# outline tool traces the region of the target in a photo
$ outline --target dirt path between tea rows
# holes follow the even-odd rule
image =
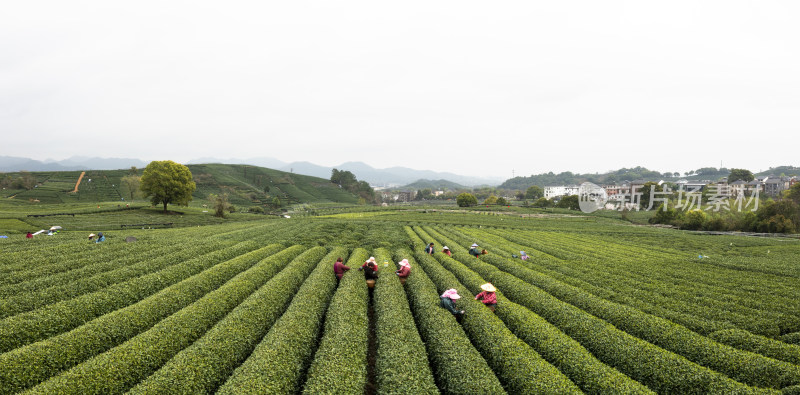
[[[85,174],[85,171],[82,171],[80,175],[74,189],[71,193],[77,193],[78,191],[79,186]]]

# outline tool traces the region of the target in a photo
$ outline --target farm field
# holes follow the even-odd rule
[[[117,212],[114,205],[94,211],[76,206],[70,209],[86,214],[63,218],[66,230],[53,237],[38,236],[30,241],[17,232],[0,242],[0,393],[175,393],[412,393],[416,394],[639,393],[800,393],[800,242],[796,239],[698,235],[671,229],[637,226],[612,218],[550,214],[538,216],[438,209],[397,210],[317,208],[316,214],[282,219],[244,214],[213,222],[194,208],[186,208],[186,222],[167,229],[120,228],[119,222],[159,218],[142,208]],[[459,290],[458,308],[467,312],[459,321],[439,305],[439,295],[449,287]],[[371,255],[380,263],[376,288],[369,291],[358,268]],[[498,303],[495,313],[473,298],[487,281],[498,288]],[[107,233],[107,241],[95,245],[86,240],[87,221]],[[392,273],[401,259],[409,259],[413,271],[404,285]],[[338,284],[331,267],[338,256],[351,268]],[[423,254],[423,247],[430,242],[449,246],[453,254]],[[489,253],[476,259],[466,251],[475,242]],[[19,227],[28,217],[9,214],[3,223]],[[525,250],[529,260],[517,258]]]

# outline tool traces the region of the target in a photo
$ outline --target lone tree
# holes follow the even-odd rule
[[[192,199],[192,194],[196,188],[196,185],[192,178],[192,175],[188,167],[169,160],[164,161],[154,161],[148,164],[143,173],[141,180],[141,189],[145,198],[150,198],[152,205],[163,204],[165,214],[167,211],[167,205],[171,203],[186,206]]]
[[[477,205],[477,200],[475,196],[469,193],[464,192],[458,195],[456,199],[458,207],[466,207],[473,206]]]
[[[218,194],[210,194],[207,200],[211,201],[215,210],[215,217],[225,218],[225,212],[230,210],[232,206],[229,201],[229,197],[227,193]]]
[[[133,200],[139,193],[141,182],[141,177],[136,175],[128,175],[121,178],[121,183],[126,186],[130,193],[130,200]]]

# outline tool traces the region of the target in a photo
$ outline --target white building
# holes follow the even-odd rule
[[[574,195],[578,195],[580,186],[574,185],[570,185],[568,186],[546,186],[544,189],[544,197],[548,199],[552,199],[553,197]]]

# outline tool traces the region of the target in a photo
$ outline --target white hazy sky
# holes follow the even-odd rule
[[[598,172],[639,165],[661,171],[683,171],[704,167],[745,167],[755,171],[778,165],[799,165],[797,137],[800,123],[800,1],[530,1],[508,2],[466,1],[270,1],[266,2],[154,1],[31,1],[4,1],[0,19],[0,155],[61,159],[76,155],[185,161],[200,157],[273,157],[287,162],[304,160],[327,166],[358,160],[379,168],[398,166],[504,178],[550,171]]]

